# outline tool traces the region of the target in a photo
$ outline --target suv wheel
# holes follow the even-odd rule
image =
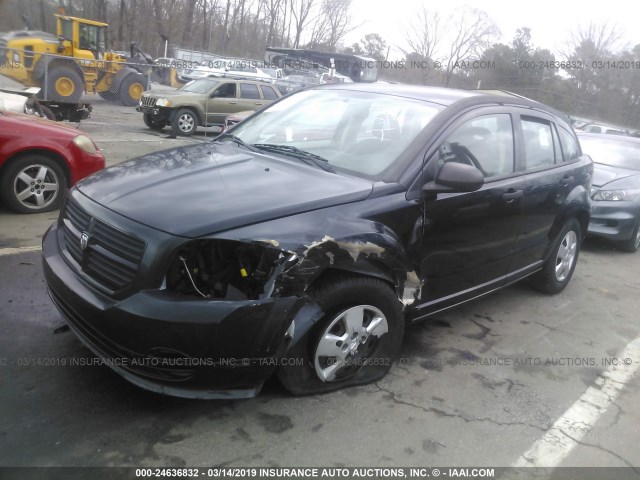
[[[575,218],[571,218],[563,227],[560,231],[556,239],[549,257],[545,263],[542,270],[534,275],[531,280],[534,288],[545,293],[552,294],[558,293],[564,289],[569,282],[573,273],[578,259],[582,237],[580,224]]]
[[[388,371],[399,352],[404,332],[404,318],[401,305],[393,290],[381,280],[366,277],[340,276],[315,288],[311,294],[323,307],[324,316],[287,354],[288,360],[277,370],[277,376],[285,388],[292,393],[300,395],[327,392],[345,387],[371,383],[383,377]]]
[[[192,110],[186,109],[179,109],[175,115],[172,121],[172,126],[173,132],[180,135],[189,136],[193,135],[198,125],[198,120],[195,114]]]

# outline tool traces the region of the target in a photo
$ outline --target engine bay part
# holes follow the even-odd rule
[[[236,300],[258,299],[265,291],[265,286],[285,257],[284,252],[264,246],[227,240],[201,240],[190,243],[179,250],[172,260],[166,275],[166,290],[185,295],[213,299]]]

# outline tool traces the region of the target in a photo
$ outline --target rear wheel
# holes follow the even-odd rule
[[[180,135],[189,136],[193,135],[197,128],[198,124],[198,120],[196,114],[192,110],[186,109],[179,109],[176,113],[172,121],[172,127],[173,133]]]
[[[23,157],[9,164],[3,173],[1,181],[3,200],[14,210],[21,213],[37,213],[49,211],[59,208],[67,188],[67,181],[63,170],[59,164],[50,158],[35,154],[31,154]]]
[[[121,103],[127,106],[134,106],[138,104],[141,97],[146,88],[146,80],[144,76],[138,73],[132,73],[125,77],[125,78],[120,86],[119,95]]]
[[[54,68],[48,73],[47,99],[62,102],[77,103],[82,95],[84,90],[83,82],[81,76],[73,70],[59,66]]]
[[[620,249],[626,252],[632,253],[637,251],[640,246],[640,217],[636,221],[635,227],[632,234],[631,238],[625,241],[618,242]]]
[[[151,129],[161,131],[167,124],[166,119],[156,117],[148,113],[144,113],[143,116],[144,123]]]
[[[287,354],[288,360],[277,370],[277,376],[285,388],[293,394],[301,395],[326,392],[345,387],[370,383],[382,378],[388,371],[399,352],[404,332],[404,318],[401,305],[393,290],[381,280],[370,278],[344,275],[326,282],[315,288],[311,294],[323,307],[325,315]]]
[[[551,252],[541,271],[535,274],[531,279],[532,286],[536,289],[545,293],[552,294],[558,293],[564,289],[569,282],[575,269],[578,258],[581,245],[582,235],[580,225],[576,219],[572,217],[563,227],[559,233],[554,244]]]

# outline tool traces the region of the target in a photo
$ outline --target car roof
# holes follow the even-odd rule
[[[617,143],[626,142],[632,144],[640,144],[640,138],[636,137],[621,135],[605,135],[597,133],[577,131],[578,137],[581,138],[586,138],[597,139],[604,142],[608,142]]]
[[[344,89],[401,96],[422,100],[448,107],[459,102],[463,102],[465,106],[489,104],[503,104],[523,106],[538,109],[557,116],[568,122],[568,117],[563,113],[557,111],[546,105],[510,92],[499,90],[465,90],[450,88],[401,84],[375,83],[350,83],[330,84],[314,88]]]

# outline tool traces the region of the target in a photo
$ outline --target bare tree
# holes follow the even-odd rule
[[[293,43],[293,48],[299,48],[303,31],[309,22],[312,19],[311,14],[318,1],[316,0],[290,0],[290,6],[291,14],[294,20],[295,35]]]
[[[499,30],[493,20],[491,20],[485,12],[467,7],[462,7],[453,13],[449,22],[447,22],[450,27],[449,32],[452,36],[446,62],[445,79],[444,85],[449,86],[454,71],[463,60],[477,59],[480,58],[484,50],[491,46],[500,34]]]
[[[600,24],[596,24],[592,22],[585,26],[581,26],[571,33],[567,44],[567,48],[563,53],[565,58],[569,59],[575,52],[578,48],[583,48],[588,44],[590,51],[589,53],[600,58],[609,53],[616,51],[622,50],[626,47],[620,43],[624,37],[624,31],[617,26],[606,23]],[[584,60],[594,60],[585,58]]]
[[[415,19],[409,27],[406,39],[409,49],[407,50],[402,50],[405,55],[412,53],[416,53],[425,58],[431,60],[436,60],[436,55],[439,44],[442,38],[443,28],[441,21],[440,13],[436,11],[430,11],[423,5],[420,11],[417,12]]]

